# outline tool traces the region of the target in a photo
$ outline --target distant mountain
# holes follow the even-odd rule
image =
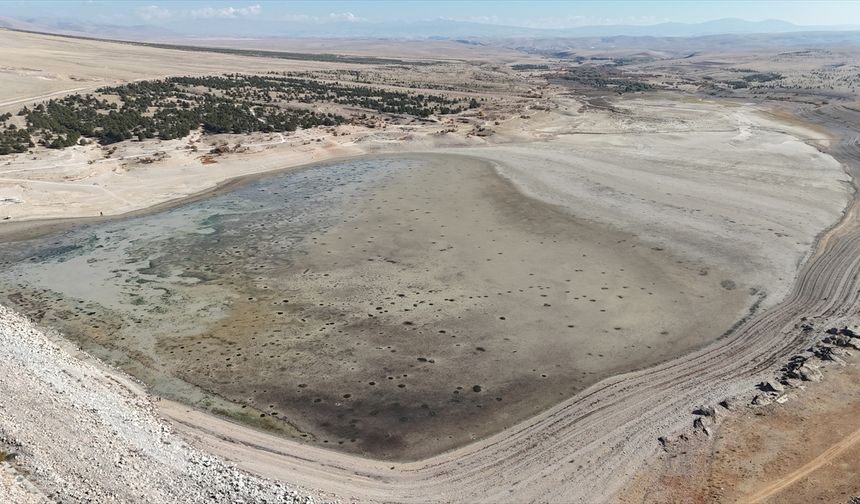
[[[43,32],[45,27],[24,21],[12,18],[4,17],[0,16],[0,28],[16,29],[21,30],[37,30],[41,29]]]
[[[150,25],[122,25],[72,20],[41,18],[33,18],[21,20],[7,17],[0,17],[0,27],[21,30],[81,36],[135,40],[152,40],[164,38],[181,36],[181,34],[166,28]]]
[[[407,22],[334,21],[328,22],[288,21],[273,19],[212,19],[190,23],[185,20],[168,20],[158,25],[137,25],[131,26],[45,18],[20,20],[0,17],[0,25],[12,28],[67,34],[138,40],[176,39],[183,37],[240,37],[247,38],[270,37],[361,38],[477,40],[486,39],[609,37],[619,36],[636,37],[691,37],[728,34],[764,34],[818,31],[860,30],[860,25],[826,26],[804,26],[778,20],[750,21],[730,18],[691,24],[673,22],[648,25],[604,25],[557,29],[520,27],[442,19]]]
[[[606,60],[619,55],[629,59],[678,58],[690,57],[705,53],[776,49],[788,51],[841,48],[860,48],[860,31],[840,31],[789,32],[773,33],[744,33],[709,35],[690,37],[616,36],[572,37],[542,37],[515,39],[482,39],[485,44],[564,59],[595,56]],[[631,55],[631,49],[635,49],[637,53]]]
[[[640,36],[683,37],[724,34],[776,33],[785,32],[819,30],[820,27],[801,26],[778,20],[766,20],[756,22],[733,18],[728,18],[693,24],[672,22],[649,25],[622,25],[588,26],[563,30],[553,30],[560,36]]]
[[[424,39],[429,38],[463,39],[478,38],[581,37],[604,36],[638,36],[683,37],[724,34],[776,33],[807,31],[860,30],[860,25],[830,26],[802,26],[779,20],[768,20],[756,22],[730,18],[692,24],[670,22],[651,25],[609,25],[556,29],[519,27],[442,19],[407,22],[359,22],[303,23],[272,20],[224,20],[219,25],[213,25],[213,20],[205,26],[189,26],[182,29],[177,25],[168,25],[176,32],[184,31],[190,35],[210,34],[214,31],[221,35],[246,36],[250,35],[261,36],[344,38],[358,37]]]
[[[217,31],[219,35],[346,38],[355,37],[422,39],[431,38],[465,39],[474,38],[579,37],[604,36],[638,36],[683,37],[725,34],[779,33],[805,31],[860,30],[860,25],[830,26],[804,26],[778,20],[768,20],[756,22],[730,18],[692,24],[670,22],[651,25],[621,25],[587,26],[561,29],[531,28],[440,19],[424,21],[402,22],[359,22],[303,23],[272,20],[224,20],[218,25],[208,24],[182,28],[178,25],[168,25],[175,31],[195,35]]]

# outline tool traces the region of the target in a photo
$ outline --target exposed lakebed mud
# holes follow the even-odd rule
[[[692,350],[724,332],[756,298],[748,292],[724,287],[730,279],[707,265],[689,263],[660,248],[648,247],[629,235],[590,224],[519,193],[486,163],[459,156],[411,156],[346,161],[257,180],[230,192],[151,215],[91,225],[22,242],[0,245],[0,296],[41,323],[60,328],[89,351],[139,376],[155,392],[312,442],[379,458],[408,459],[436,453],[505,428],[612,374],[641,368]]]

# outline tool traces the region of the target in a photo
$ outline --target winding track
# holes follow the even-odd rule
[[[856,444],[860,442],[860,428],[848,436],[826,450],[810,461],[786,476],[770,483],[762,489],[744,498],[744,502],[748,504],[757,504],[777,495],[784,490],[830,463]]]
[[[741,323],[731,334],[694,353],[652,368],[610,378],[541,414],[489,438],[425,460],[400,464],[369,460],[304,445],[260,433],[169,403],[161,409],[178,427],[211,450],[226,456],[249,470],[311,488],[322,488],[345,498],[385,502],[538,502],[591,503],[608,501],[659,448],[657,437],[679,431],[693,421],[690,412],[697,404],[713,404],[725,398],[751,390],[755,382],[805,346],[796,325],[802,317],[839,317],[853,312],[860,299],[860,205],[855,197],[840,223],[819,239],[818,248],[798,273],[794,289],[781,304]],[[834,105],[801,111],[808,119],[831,128],[840,140],[828,152],[845,165],[856,186],[860,170],[860,151],[852,124],[860,124],[860,112]]]

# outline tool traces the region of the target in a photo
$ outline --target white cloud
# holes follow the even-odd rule
[[[169,10],[156,5],[150,5],[137,8],[135,11],[136,16],[146,21],[167,19],[173,15]]]
[[[200,9],[191,10],[191,17],[199,19],[216,18],[227,19],[234,18],[255,16],[260,14],[262,9],[259,4],[243,7],[228,7],[216,8],[208,7]]]

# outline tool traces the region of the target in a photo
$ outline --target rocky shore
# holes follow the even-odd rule
[[[307,494],[282,483],[269,481],[248,475],[220,459],[206,454],[184,442],[169,425],[155,414],[149,397],[130,379],[87,358],[82,358],[28,321],[5,307],[0,307],[0,437],[0,502],[122,503],[127,502],[167,503],[321,503],[329,499]]]

